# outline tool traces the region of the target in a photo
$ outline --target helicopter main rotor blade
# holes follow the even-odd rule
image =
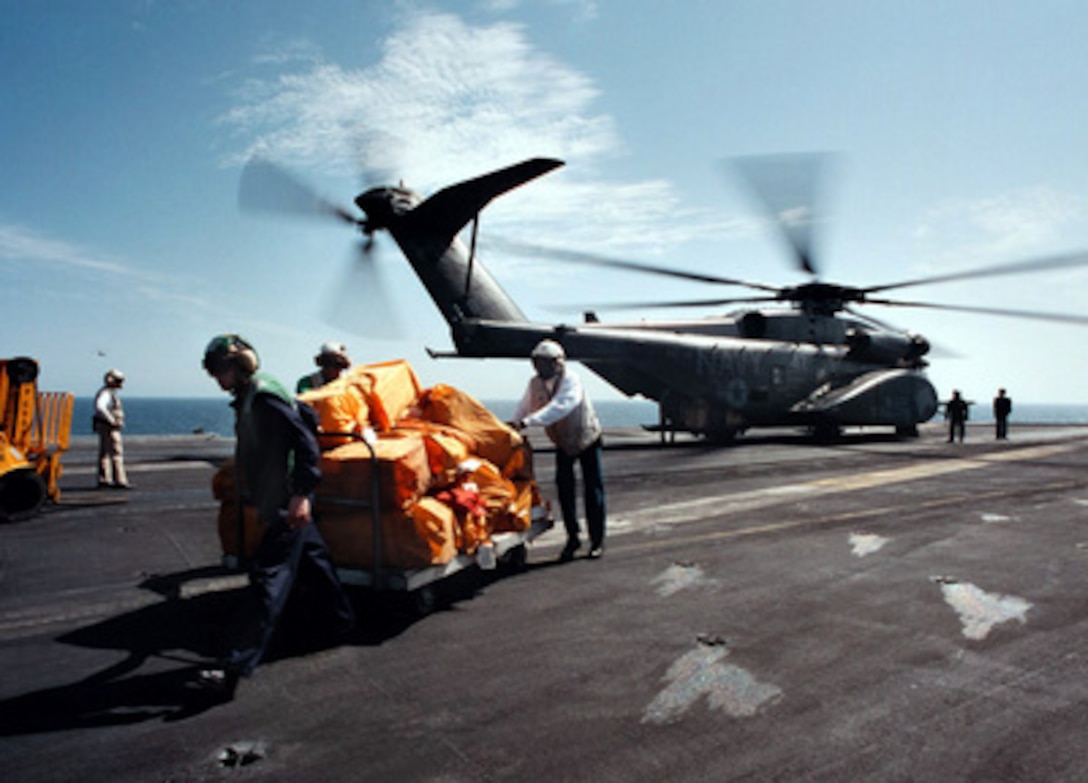
[[[1035,320],[1084,325],[1088,325],[1088,315],[1083,315],[1012,309],[953,305],[934,303],[876,299],[867,298],[863,303],[890,306],[919,308],[957,312],[1012,317]]]
[[[712,299],[702,300],[652,301],[596,304],[588,305],[565,305],[553,307],[548,309],[562,312],[574,310],[583,311],[600,311],[604,312],[634,309],[696,308],[715,307],[741,303],[763,303],[780,301],[775,297],[750,297],[748,298]]]
[[[331,216],[353,225],[361,225],[362,221],[345,209],[326,200],[281,167],[263,158],[250,158],[243,169],[239,186],[238,203],[241,210],[251,212],[268,212],[291,215],[325,217]]]
[[[486,240],[486,245],[494,250],[532,258],[540,258],[563,262],[619,269],[706,283],[740,286],[775,293],[779,291],[777,287],[730,278],[638,262],[612,258],[596,254],[541,246],[514,240],[491,237]]]
[[[817,189],[829,156],[824,154],[800,154],[744,157],[729,160],[733,169],[739,174],[789,246],[800,269],[814,276],[818,274],[814,256],[814,227],[817,222]]]
[[[868,287],[861,290],[866,294],[886,291],[908,287],[962,280],[1037,272],[1054,269],[1071,268],[1088,266],[1088,253],[1078,252],[968,270],[884,285]]]

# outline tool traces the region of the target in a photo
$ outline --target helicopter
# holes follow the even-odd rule
[[[709,318],[605,323],[591,310],[580,322],[552,324],[530,321],[477,257],[479,214],[495,198],[565,165],[558,159],[533,158],[444,188],[426,198],[402,185],[371,187],[353,199],[360,214],[326,201],[274,163],[254,157],[243,170],[238,202],[244,210],[284,210],[331,216],[362,232],[368,251],[377,232],[385,231],[392,236],[449,326],[454,352],[427,350],[432,357],[525,358],[542,338],[560,342],[569,359],[577,360],[628,397],[640,396],[658,402],[659,422],[649,428],[666,433],[686,432],[725,442],[754,427],[804,427],[823,440],[836,438],[845,426],[890,427],[900,437],[917,437],[919,425],[934,417],[939,406],[936,390],[925,375],[929,341],[857,312],[854,304],[933,308],[1088,324],[1088,317],[892,300],[881,295],[889,290],[946,281],[1088,265],[1088,254],[1072,254],[863,288],[813,280],[799,285],[780,287],[608,257],[499,240],[493,246],[506,252],[749,289],[751,296],[631,305],[655,307],[787,304],[786,308],[749,307]],[[815,275],[808,229],[771,189],[759,193],[805,272]],[[459,236],[471,222],[468,246]]]

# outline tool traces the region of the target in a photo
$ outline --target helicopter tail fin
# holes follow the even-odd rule
[[[355,203],[366,212],[368,230],[387,229],[394,238],[445,319],[454,331],[455,341],[469,324],[483,320],[510,323],[526,323],[526,317],[469,249],[456,236],[493,199],[562,165],[562,160],[535,158],[445,188],[419,203],[418,196],[402,188],[377,188],[360,195]]]
[[[493,199],[563,165],[561,160],[542,158],[534,158],[442,189],[427,199],[411,212],[411,222],[423,223],[439,235],[450,240]]]

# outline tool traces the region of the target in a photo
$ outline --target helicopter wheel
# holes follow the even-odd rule
[[[917,425],[898,425],[895,430],[897,438],[915,438],[919,437],[919,431]]]

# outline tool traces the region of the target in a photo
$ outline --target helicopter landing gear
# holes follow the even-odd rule
[[[919,431],[917,425],[898,425],[895,429],[896,436],[900,438],[919,438]]]

